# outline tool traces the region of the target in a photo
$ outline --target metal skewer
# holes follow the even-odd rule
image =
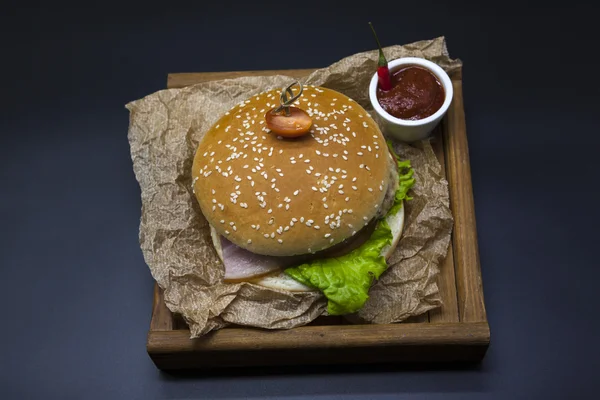
[[[285,111],[285,115],[289,117],[291,114],[289,108],[293,103],[296,100],[300,97],[303,91],[303,87],[297,80],[284,89],[283,88],[281,93],[280,100],[281,105],[272,112],[277,113],[284,109]],[[295,96],[292,89],[295,84],[299,86],[299,91]],[[290,98],[287,97],[290,96]]]

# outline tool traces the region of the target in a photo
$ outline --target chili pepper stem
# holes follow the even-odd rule
[[[383,52],[383,50],[378,38],[378,37],[371,22],[369,22],[369,25],[371,29],[377,43],[379,51],[379,66],[387,66],[387,61]]]
[[[392,88],[391,80],[391,76],[389,70],[387,61],[383,52],[383,50],[373,26],[371,22],[368,23],[370,27],[376,40],[379,49],[379,53],[378,68],[377,72],[379,79],[379,85],[382,90],[386,91]]]

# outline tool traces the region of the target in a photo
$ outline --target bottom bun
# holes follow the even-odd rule
[[[302,292],[315,291],[315,289],[305,285],[295,280],[289,276],[282,270],[278,270],[270,274],[246,280],[248,282],[271,289],[285,290],[293,292]],[[386,216],[385,220],[388,224],[392,233],[392,243],[382,249],[381,255],[388,259],[393,253],[398,244],[403,231],[405,214],[403,205],[396,214]],[[223,253],[219,236],[215,229],[211,227],[211,236],[216,250],[219,257],[223,262]]]

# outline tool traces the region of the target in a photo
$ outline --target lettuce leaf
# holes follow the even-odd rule
[[[399,186],[395,194],[394,203],[386,215],[394,215],[402,208],[403,200],[412,200],[412,198],[407,195],[408,191],[411,189],[415,182],[414,171],[409,160],[400,161],[393,148],[391,141],[387,140],[387,144],[397,163],[399,179]]]
[[[341,315],[356,312],[362,307],[368,298],[368,291],[372,284],[386,269],[387,265],[384,257],[380,255],[382,249],[392,241],[392,232],[386,221],[382,219],[378,223],[370,239],[361,246],[344,256],[313,261],[296,267],[286,269],[285,272],[294,279],[308,286],[316,288],[322,291],[328,299],[328,314],[333,315]]]
[[[408,192],[412,187],[415,183],[414,172],[413,168],[411,167],[410,160],[403,161],[397,161],[399,178],[399,187],[395,193],[395,197],[394,202],[387,215],[393,215],[397,213],[402,206],[404,200],[412,200],[412,197],[408,196]]]
[[[356,312],[362,307],[369,297],[368,292],[374,280],[378,278],[387,268],[386,260],[381,254],[382,249],[391,242],[393,238],[391,230],[385,219],[381,219],[378,223],[370,238],[358,248],[343,256],[312,261],[299,266],[286,269],[285,273],[299,282],[322,291],[328,300],[328,314],[333,315],[342,315]],[[407,194],[409,190],[415,183],[414,173],[409,160],[400,161],[388,140],[388,145],[398,165],[399,181],[399,187],[396,192],[394,203],[386,215],[393,215],[401,209],[404,200],[412,200]]]

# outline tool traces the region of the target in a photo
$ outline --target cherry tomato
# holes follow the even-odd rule
[[[296,137],[304,135],[309,132],[312,125],[312,120],[308,114],[302,109],[295,107],[289,107],[290,115],[287,117],[284,110],[274,113],[274,109],[268,111],[265,116],[267,127],[275,133],[284,137]]]

